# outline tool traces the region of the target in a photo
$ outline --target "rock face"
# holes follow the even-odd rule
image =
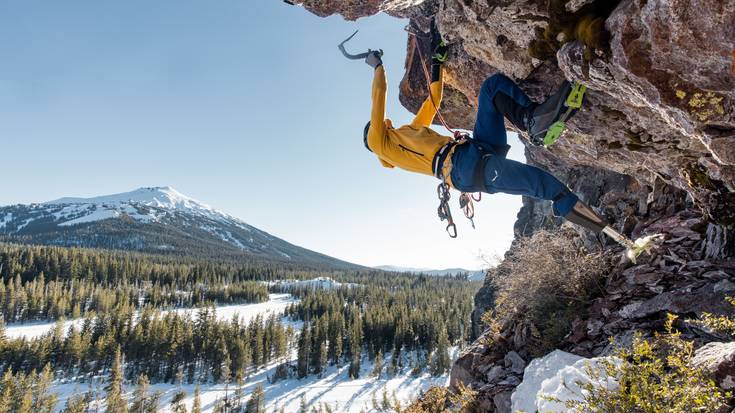
[[[667,241],[635,266],[621,263],[606,282],[604,294],[592,302],[587,313],[576,319],[561,349],[587,358],[605,355],[610,351],[609,336],[621,343],[629,342],[634,332],[649,333],[662,327],[668,311],[685,316],[733,313],[724,298],[735,293],[735,31],[735,2],[718,0],[485,0],[294,0],[312,12],[321,16],[338,13],[350,20],[380,12],[408,19],[413,30],[427,32],[431,17],[435,18],[443,38],[450,44],[450,59],[445,65],[445,97],[441,111],[451,127],[473,129],[479,86],[487,76],[500,72],[512,77],[534,101],[541,101],[566,78],[588,86],[585,105],[570,122],[564,135],[550,150],[531,146],[525,138],[527,161],[552,172],[590,204],[598,207],[615,228],[633,237],[663,232]],[[479,391],[478,411],[510,411],[510,395],[521,380],[520,366],[533,359],[525,348],[536,327],[510,320],[497,331],[486,331],[479,318],[494,305],[493,287],[489,283],[478,292],[472,317],[475,341],[452,366],[452,386],[462,382]],[[418,55],[429,56],[428,38],[409,36],[400,100],[409,110],[416,111],[426,95],[424,74]],[[515,226],[516,236],[527,236],[539,229],[561,225],[561,221],[551,216],[549,203],[525,198]],[[687,336],[700,345],[726,339],[684,324]],[[579,230],[589,247],[611,242]]]
[[[400,0],[295,0],[311,12],[321,16],[340,14],[350,20],[382,11],[397,17],[409,17],[414,28],[426,30],[430,16],[434,16],[444,39],[451,44],[451,57],[447,65],[447,97],[443,105],[443,114],[451,126],[472,129],[478,90],[483,79],[498,71],[515,78],[532,99],[540,100],[547,95],[565,78],[582,82],[589,87],[585,108],[571,121],[570,132],[544,157],[575,167],[585,165],[631,176],[643,187],[652,188],[658,180],[687,192],[709,218],[724,225],[735,224],[735,211],[730,207],[735,200],[735,78],[733,72],[733,44],[735,40],[735,2],[716,0],[530,1]],[[426,96],[424,75],[415,48],[421,46],[428,57],[428,40],[410,37],[401,101],[409,109],[416,110]],[[551,51],[545,60],[536,59],[544,31],[553,34],[561,31],[550,43]],[[586,15],[596,18],[605,26],[583,26],[579,24]]]

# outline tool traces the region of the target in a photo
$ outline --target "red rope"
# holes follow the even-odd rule
[[[434,107],[436,114],[443,126],[453,134],[456,140],[460,132],[456,131],[450,127],[449,127],[442,114],[440,110],[437,106],[434,101],[434,97],[431,88],[431,77],[425,62],[423,54],[416,38],[418,36],[407,28],[405,29],[412,38],[414,47],[418,52],[422,70],[423,70],[427,88],[431,102]]]

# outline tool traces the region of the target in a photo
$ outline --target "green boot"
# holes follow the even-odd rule
[[[542,103],[534,107],[527,122],[527,130],[531,142],[538,146],[549,146],[556,142],[565,128],[565,122],[573,116],[581,105],[584,98],[585,86],[578,83],[573,84],[565,80],[558,90],[551,96]]]

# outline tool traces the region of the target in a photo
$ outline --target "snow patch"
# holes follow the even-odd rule
[[[97,210],[87,215],[61,223],[59,226],[70,226],[85,223],[98,221],[112,218],[116,218],[120,216],[120,213],[114,210],[109,210],[104,209],[100,210]]]
[[[587,392],[580,387],[579,383],[591,383],[595,386],[611,389],[617,388],[618,384],[615,379],[606,375],[603,361],[608,360],[619,364],[619,359],[601,357],[588,359],[566,352],[556,350],[543,357],[532,360],[526,368],[524,373],[523,382],[516,388],[511,397],[512,412],[521,411],[528,413],[540,412],[561,413],[573,412],[564,405],[568,401],[583,401]]]
[[[13,218],[13,213],[8,213],[1,219],[0,220],[0,229],[4,228],[8,222],[9,223]]]
[[[293,289],[305,288],[322,289],[337,289],[343,287],[352,288],[357,286],[357,284],[351,283],[341,283],[329,277],[319,277],[314,279],[304,280],[279,280],[267,282],[265,283],[270,287],[278,287],[286,291]]]

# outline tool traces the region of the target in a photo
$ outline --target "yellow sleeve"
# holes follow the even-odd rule
[[[430,88],[430,95],[423,103],[411,124],[411,126],[418,127],[423,126],[427,127],[431,125],[439,107],[442,99],[443,89],[443,67],[440,71],[439,80],[431,83]]]
[[[388,168],[394,168],[394,165],[391,164],[381,158],[379,158],[379,160],[382,166]]]
[[[382,65],[375,69],[372,87],[372,96],[371,123],[369,128],[367,141],[368,145],[373,152],[380,157],[384,150],[386,143],[385,111],[387,94],[387,82],[384,68]]]

